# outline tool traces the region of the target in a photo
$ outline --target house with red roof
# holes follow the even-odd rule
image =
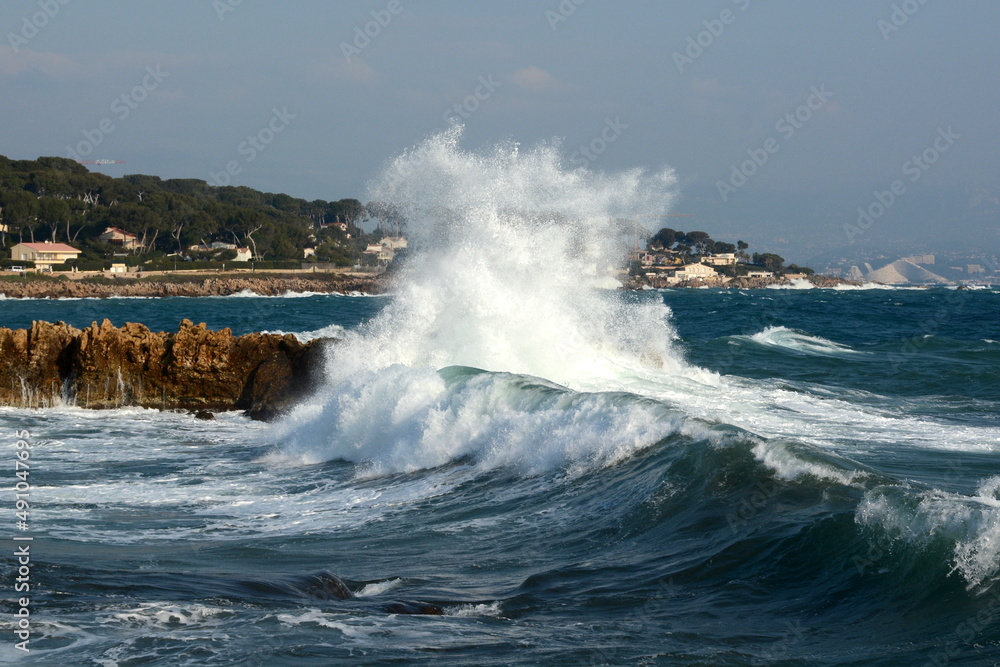
[[[116,227],[108,227],[98,238],[103,241],[119,246],[126,250],[133,249],[138,245],[138,239],[137,235],[131,233]]]

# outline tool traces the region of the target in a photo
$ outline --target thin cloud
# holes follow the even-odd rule
[[[199,58],[188,55],[177,55],[158,52],[113,52],[98,54],[79,55],[72,57],[56,52],[37,51],[30,49],[21,49],[16,52],[10,46],[0,45],[0,76],[7,77],[29,74],[39,74],[57,79],[106,79],[110,73],[136,68],[137,64],[148,65],[159,65],[168,70],[172,68],[197,62]]]
[[[535,66],[519,69],[513,72],[509,77],[510,82],[526,91],[535,92],[543,92],[556,90],[562,87],[547,71]]]
[[[356,57],[349,63],[339,58],[325,60],[317,65],[316,72],[321,80],[335,82],[348,81],[358,83],[375,83],[380,78],[378,72],[360,58]]]

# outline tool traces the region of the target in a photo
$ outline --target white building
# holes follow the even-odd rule
[[[384,237],[380,242],[381,246],[395,250],[403,249],[408,247],[407,239],[403,237]]]
[[[708,265],[700,263],[686,264],[675,273],[675,277],[681,280],[703,279],[718,277],[718,273],[715,269]]]
[[[33,262],[37,268],[41,269],[64,263],[68,260],[77,259],[82,251],[66,244],[58,243],[45,242],[41,243],[19,243],[11,248],[11,260]]]
[[[721,266],[734,265],[738,262],[735,253],[722,253],[703,258],[702,263],[714,266]]]

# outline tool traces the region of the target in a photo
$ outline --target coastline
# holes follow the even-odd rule
[[[386,274],[352,274],[348,273],[299,275],[291,274],[202,274],[189,275],[182,274],[151,276],[141,278],[96,276],[79,279],[37,278],[26,279],[16,276],[0,276],[0,297],[9,298],[59,299],[64,298],[183,297],[227,296],[247,292],[262,296],[281,296],[288,293],[348,294],[357,293],[374,295],[386,293],[388,280]],[[671,285],[676,288],[694,288],[709,287],[747,289],[761,289],[792,284],[784,279],[754,277],[750,278],[742,277],[723,282],[698,279]],[[815,287],[826,288],[842,285],[858,286],[863,283],[824,275],[813,275],[804,279]],[[621,287],[627,290],[650,289],[647,282],[629,281]]]
[[[243,292],[250,292],[263,296],[280,296],[290,292],[343,293],[381,294],[385,292],[386,280],[384,274],[311,274],[301,276],[292,274],[269,274],[251,275],[241,274],[215,274],[175,275],[138,278],[97,276],[78,279],[49,278],[43,279],[8,276],[0,277],[0,294],[7,298],[27,298],[50,299],[73,298],[152,297],[179,297],[228,296]]]
[[[819,274],[814,274],[801,278],[790,280],[783,277],[747,277],[727,278],[726,280],[698,278],[668,285],[664,284],[653,284],[648,281],[641,281],[631,280],[625,285],[624,289],[638,290],[655,289],[663,287],[676,288],[703,288],[764,289],[776,287],[795,286],[797,281],[804,281],[814,287],[821,288],[831,288],[839,286],[861,286],[863,282],[844,279],[834,276]]]

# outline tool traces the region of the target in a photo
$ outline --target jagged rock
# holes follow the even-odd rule
[[[29,330],[12,330],[0,327],[0,404],[28,407],[46,407],[58,402],[63,386],[63,381],[69,361],[67,350],[79,334],[79,330],[64,323],[34,322]]]
[[[0,405],[23,407],[45,407],[64,400],[86,408],[109,408],[129,406],[200,411],[244,410],[255,419],[274,419],[311,390],[323,375],[326,341],[320,340],[302,344],[294,336],[256,333],[235,337],[229,329],[213,331],[184,319],[176,333],[153,332],[141,324],[129,323],[117,329],[108,319],[81,330],[62,323],[34,322],[29,330],[0,329]]]

